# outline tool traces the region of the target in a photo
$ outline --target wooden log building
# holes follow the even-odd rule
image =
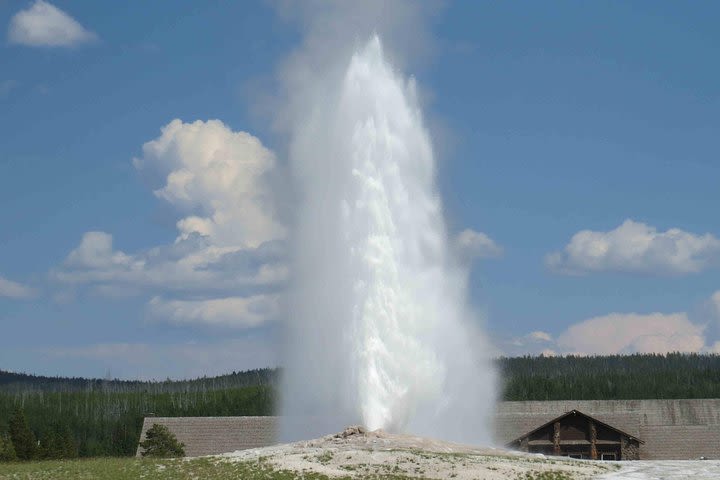
[[[565,456],[573,458],[599,460],[639,460],[639,448],[642,441],[631,435],[596,419],[577,410],[573,410],[560,416],[509,442],[507,446],[513,449],[533,453],[539,453],[556,456]]]
[[[642,460],[686,460],[702,458],[720,459],[720,399],[645,399],[641,400],[575,400],[498,402],[494,416],[495,438],[498,445],[513,445],[514,441],[527,437],[533,432],[544,426],[551,426],[554,436],[555,420],[572,411],[579,412],[613,429],[621,438],[637,440],[637,444],[631,441],[625,452],[620,451],[620,459],[627,460],[634,458]],[[585,431],[582,424],[577,427],[582,434],[575,432],[569,435],[585,436],[578,439],[567,438],[565,442],[578,441],[589,457],[591,451],[583,446],[590,438],[589,425]],[[637,456],[628,450],[631,446],[638,447]],[[544,448],[548,452],[547,446],[536,445],[532,448]],[[561,422],[561,441],[564,438]],[[570,444],[565,451],[569,456]],[[553,443],[550,454],[555,452]]]

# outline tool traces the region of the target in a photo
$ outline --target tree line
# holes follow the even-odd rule
[[[100,391],[108,393],[129,393],[133,392],[154,393],[183,392],[193,392],[243,387],[247,386],[268,385],[276,383],[279,369],[265,368],[230,373],[225,375],[184,380],[145,381],[72,377],[52,377],[4,371],[0,370],[0,392],[7,393],[52,392],[87,392]]]
[[[64,459],[77,458],[79,454],[77,444],[73,434],[67,425],[63,426],[58,423],[52,423],[45,428],[41,437],[37,440],[27,421],[24,411],[21,407],[16,407],[8,422],[7,433],[0,433],[0,461],[8,461],[44,459]]]
[[[277,383],[280,373],[278,369],[264,369],[193,380],[150,382],[46,377],[0,372],[0,458],[25,458],[27,450],[16,446],[12,438],[30,438],[35,445],[30,458],[51,458],[135,455],[143,419],[147,416],[214,416],[271,415],[275,413]],[[500,358],[496,360],[503,400],[621,399],[720,398],[720,355],[669,354],[663,355],[532,357]],[[21,416],[31,435],[16,433],[22,430]],[[14,455],[2,453],[14,449]]]
[[[670,353],[665,355],[645,354],[581,357],[577,356],[499,358],[497,362],[504,399],[513,401],[536,400],[591,400],[626,399],[720,398],[720,355]]]
[[[202,391],[174,391],[163,393],[97,391],[44,392],[35,390],[28,392],[0,393],[0,435],[7,441],[15,413],[20,409],[26,418],[33,440],[52,445],[58,442],[65,445],[71,438],[80,457],[115,456],[130,456],[135,454],[144,416],[203,416],[270,415],[274,412],[275,390],[270,384]],[[69,456],[70,449],[64,449],[62,456],[43,456],[41,448],[28,457],[17,454],[19,459],[42,458],[64,458]]]

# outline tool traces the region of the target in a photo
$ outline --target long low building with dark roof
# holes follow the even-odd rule
[[[227,417],[148,417],[144,419],[140,441],[144,441],[146,432],[155,424],[164,425],[175,435],[179,442],[183,443],[186,456],[193,457],[218,454],[273,445],[277,443],[277,436],[278,417],[268,416],[229,416]],[[142,449],[138,446],[137,455],[140,456]]]
[[[498,444],[522,450],[584,458],[613,459],[695,459],[699,458],[720,459],[720,399],[692,399],[684,400],[535,401],[523,402],[499,402],[495,419],[495,437]],[[165,425],[184,443],[187,456],[211,455],[246,449],[272,445],[277,442],[278,417],[147,417],[143,423],[141,441],[152,424]]]

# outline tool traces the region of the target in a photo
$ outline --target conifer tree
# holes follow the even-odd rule
[[[18,460],[32,460],[36,455],[37,446],[35,437],[29,426],[22,408],[18,407],[13,414],[9,422],[9,432]]]
[[[77,442],[75,440],[69,427],[66,424],[60,431],[58,439],[58,443],[60,458],[68,459],[77,458],[79,455]]]
[[[40,438],[37,456],[41,459],[57,459],[64,458],[61,446],[57,432],[55,428],[45,431]]]
[[[4,435],[0,434],[0,462],[7,462],[16,461],[17,458],[13,444],[9,437]]]
[[[40,459],[49,459],[53,458],[51,455],[51,439],[50,434],[47,430],[41,434],[39,439],[36,457]]]
[[[146,440],[139,444],[143,448],[142,457],[181,457],[185,455],[184,449],[185,445],[179,442],[175,436],[165,425],[154,424],[151,428],[146,431]]]

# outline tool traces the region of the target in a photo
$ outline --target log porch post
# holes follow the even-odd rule
[[[590,457],[593,461],[598,459],[597,444],[597,432],[595,423],[591,420],[589,420],[589,424],[590,446]]]

